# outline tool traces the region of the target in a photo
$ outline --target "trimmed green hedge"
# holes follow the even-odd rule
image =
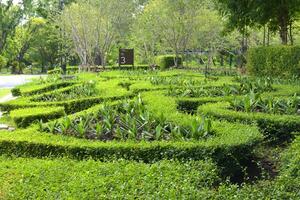
[[[223,173],[229,176],[233,175],[237,173],[242,173],[240,167],[241,167],[240,163],[249,158],[252,151],[253,147],[259,143],[263,138],[257,127],[249,125],[216,121],[212,121],[212,131],[214,132],[214,136],[206,140],[200,141],[212,147],[220,147],[220,149],[214,152],[211,157],[215,159],[219,166],[222,166],[222,169],[224,169]],[[193,128],[193,122],[197,116],[188,115],[183,113],[178,110],[178,106],[175,98],[165,96],[163,91],[157,91],[153,92],[142,93],[142,96],[150,112],[151,112],[158,117],[165,117],[167,121],[173,122],[178,125],[185,127]]]
[[[128,97],[129,99],[130,95],[126,95],[128,96],[117,96],[109,98],[96,97],[92,97],[88,98],[78,99],[62,102],[32,102],[25,100],[21,100],[13,102],[5,103],[1,103],[0,106],[1,110],[4,111],[10,112],[13,110],[25,108],[43,107],[46,106],[56,106],[54,107],[62,106],[65,108],[65,112],[68,114],[72,114],[89,108],[97,104],[101,103],[105,101],[109,101],[121,99]]]
[[[167,69],[171,67],[175,66],[175,56],[173,55],[160,55],[162,56],[157,56],[156,59],[155,63],[161,68],[159,69]],[[182,58],[180,57],[176,58],[178,59],[178,66],[181,66],[182,64]]]
[[[259,76],[264,76],[285,77],[300,76],[300,46],[270,46],[268,47],[258,47],[250,49],[248,53],[247,64],[247,68],[248,72],[252,75]]]
[[[219,181],[218,172],[217,168],[210,160],[193,162],[182,163],[178,162],[162,161],[150,165],[142,163],[125,161],[103,162],[98,162],[91,160],[78,162],[66,159],[44,160],[37,159],[15,158],[11,159],[7,158],[0,158],[0,178],[1,198],[8,199],[108,199],[186,199],[204,197]]]
[[[236,121],[245,122],[250,124],[257,123],[257,125],[264,134],[268,139],[283,140],[289,139],[292,135],[290,134],[295,131],[300,131],[300,116],[292,115],[277,115],[262,113],[250,113],[234,111],[229,109],[230,104],[226,102],[220,102],[218,103],[210,104],[206,104],[199,107],[198,112],[200,114],[204,114],[215,117],[219,119],[224,119],[230,121]]]
[[[62,107],[34,107],[36,108],[32,108],[13,110],[10,114],[11,118],[12,118],[17,126],[17,127],[24,128],[30,126],[33,122],[43,120],[41,121],[46,122],[50,120],[59,118],[65,115],[64,108]]]
[[[15,88],[11,89],[11,92],[12,96],[16,97],[21,96],[21,90],[18,88]]]
[[[79,72],[79,70],[78,66],[68,66],[67,69],[67,74],[74,74]],[[50,74],[48,75],[53,74],[61,74],[63,73],[61,68],[56,68],[52,70],[50,70],[46,73]]]
[[[78,82],[58,82],[56,83],[44,84],[37,87],[32,87],[25,89],[21,89],[21,95],[23,96],[27,96],[38,95],[43,93],[48,92],[59,89],[75,85]]]
[[[172,160],[172,159],[188,161],[189,160],[200,160],[209,158],[213,158],[217,160],[224,160],[231,161],[231,166],[233,166],[233,162],[248,155],[249,151],[257,142],[257,138],[245,142],[245,135],[240,136],[236,134],[229,133],[223,137],[214,138],[195,142],[142,142],[138,143],[132,142],[125,142],[115,141],[109,142],[91,141],[84,139],[78,139],[71,137],[41,133],[35,128],[27,128],[29,129],[12,132],[6,131],[1,131],[0,146],[0,154],[30,157],[57,157],[66,156],[70,158],[82,160],[82,159],[91,158],[99,160],[108,160],[123,159],[141,161],[149,163],[165,159]],[[227,138],[232,134],[233,138]],[[237,154],[243,157],[235,157]],[[251,137],[251,133],[247,132],[250,136],[247,138]],[[234,127],[237,129],[242,127]]]

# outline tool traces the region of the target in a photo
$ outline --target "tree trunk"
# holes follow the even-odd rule
[[[105,53],[101,53],[101,64],[104,69],[106,66],[106,57]]]
[[[293,25],[292,20],[289,25],[289,29],[290,43],[292,45],[294,45],[293,31]]]
[[[266,25],[264,25],[263,38],[263,46],[266,46]]]
[[[177,50],[175,51],[175,55],[174,62],[175,68],[178,68],[178,62],[179,54]]]
[[[283,5],[278,15],[280,16],[278,16],[279,26],[280,27],[279,29],[280,37],[283,45],[287,45],[288,43],[288,26],[289,18],[288,9]]]
[[[224,56],[221,52],[220,58],[221,60],[220,59],[220,64],[223,68],[224,64]]]
[[[267,46],[271,45],[270,44],[270,30],[268,26],[267,28]]]

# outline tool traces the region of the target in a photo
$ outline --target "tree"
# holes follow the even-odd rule
[[[123,37],[125,36],[129,29],[129,25],[132,21],[135,6],[133,1],[129,0],[120,1],[116,0],[101,0],[97,1],[82,1],[72,4],[65,9],[60,19],[61,23],[61,26],[73,42],[76,51],[81,61],[82,67],[89,69],[89,66],[95,65],[96,58],[100,57],[100,62],[102,66],[106,66],[107,56],[111,51],[112,47]]]
[[[146,30],[151,32],[152,36],[148,36],[149,41],[154,39],[155,37],[159,37],[163,46],[166,51],[171,50],[175,54],[175,58],[174,62],[176,67],[178,67],[178,63],[179,57],[186,49],[190,41],[193,34],[196,30],[195,29],[197,22],[196,18],[197,18],[199,9],[201,5],[201,1],[193,0],[153,0],[148,3],[145,8],[141,17],[145,22],[144,27],[142,23],[141,26]],[[148,30],[150,26],[152,30]],[[147,46],[154,46],[148,44]]]
[[[217,0],[218,5],[220,10],[224,15],[228,17],[230,23],[229,24],[231,27],[239,29],[244,34],[248,27],[259,26],[268,26],[270,30],[274,31],[278,31],[283,45],[288,44],[289,33],[290,31],[290,40],[293,44],[293,38],[291,37],[293,24],[299,15],[300,9],[300,0],[267,0],[269,1],[261,0]]]
[[[6,57],[9,58],[9,63],[14,63],[12,62],[18,63],[18,66],[23,66],[26,61],[24,58],[25,55],[30,48],[32,43],[35,39],[35,36],[41,27],[45,25],[45,23],[44,19],[40,18],[31,18],[26,24],[17,27],[15,35],[11,36],[8,41],[7,47],[5,53]],[[18,68],[20,69],[14,69],[13,68],[12,73],[22,73],[22,68]]]
[[[131,29],[131,39],[130,41],[137,51],[139,58],[142,63],[154,64],[155,60],[155,56],[157,52],[161,50],[161,46],[162,46],[160,37],[159,30],[156,30],[156,22],[153,18],[150,12],[142,10],[140,11],[142,12],[138,14]],[[147,9],[149,9],[148,6]]]
[[[2,53],[6,45],[7,41],[8,38],[14,34],[16,28],[24,17],[31,4],[31,0],[23,0],[18,4],[20,5],[15,5],[12,0],[8,0],[3,3],[4,2],[0,1],[0,54]]]

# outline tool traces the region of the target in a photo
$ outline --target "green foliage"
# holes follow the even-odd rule
[[[7,62],[7,58],[3,57],[5,56],[0,55],[0,72],[5,66],[6,68]]]
[[[179,66],[183,65],[182,64],[182,59],[181,57],[177,57],[177,58],[173,55],[160,55],[162,56],[157,56],[155,61],[156,65],[160,67],[160,69],[165,70],[163,69],[168,69],[175,66],[175,60],[177,60],[178,67]]]
[[[192,84],[184,84],[183,87],[177,87],[177,85],[173,84],[171,84],[169,88],[168,93],[170,96],[189,97],[195,98],[200,97],[218,97],[223,96],[242,95],[247,94],[250,92],[259,93],[268,92],[273,90],[272,83],[270,79],[256,79],[252,80],[248,78],[243,77],[239,77],[235,80],[239,82],[239,85],[231,85],[225,84],[222,86],[208,86],[196,87]]]
[[[21,92],[20,88],[15,88],[11,89],[11,92],[14,97],[16,97],[21,96]]]
[[[48,94],[44,94],[34,99],[35,102],[49,102],[66,101],[78,98],[93,97],[97,96],[99,93],[99,92],[96,87],[96,83],[94,81],[90,81],[88,82],[84,82],[78,85],[72,86],[67,87],[59,90],[57,90]]]
[[[89,160],[78,162],[66,159],[45,160],[37,159],[15,158],[1,158],[0,164],[1,168],[0,172],[1,180],[0,187],[4,190],[2,197],[9,199],[16,197],[24,199],[54,199],[58,197],[61,199],[76,199],[80,198],[85,199],[131,199],[140,198],[144,199],[189,198],[199,198],[199,194],[204,197],[206,192],[219,182],[218,171],[216,167],[211,160],[181,163],[176,161],[162,161],[151,164],[147,164],[127,161],[99,162]]]
[[[281,77],[290,78],[294,76],[300,76],[300,69],[299,65],[300,59],[300,46],[271,46],[269,47],[258,47],[250,49],[248,53],[248,60],[247,69],[251,75],[260,76],[266,76]]]
[[[207,104],[199,107],[198,112],[201,114],[206,114],[215,117],[219,119],[224,119],[230,121],[238,121],[245,122],[250,124],[257,123],[257,125],[260,129],[262,133],[264,133],[265,137],[270,140],[281,141],[289,140],[294,135],[290,134],[295,131],[300,131],[300,116],[290,115],[278,115],[264,113],[250,112],[249,113],[245,112],[241,112],[230,109],[230,103],[224,102],[219,102],[221,103]],[[249,105],[250,109],[252,104],[250,101]]]
[[[12,118],[17,126],[23,128],[30,126],[33,122],[42,121],[47,122],[47,121],[59,118],[65,115],[64,108],[62,107],[45,107],[41,108],[37,107],[38,108],[33,108],[21,109],[15,110],[10,113],[11,118]]]
[[[50,119],[47,123],[39,118],[27,124],[38,123],[28,128],[14,131],[1,131],[0,144],[0,154],[21,157],[25,159],[4,159],[0,172],[9,175],[3,176],[3,191],[11,191],[26,198],[34,193],[34,198],[51,198],[53,194],[61,194],[71,198],[75,195],[90,198],[98,191],[115,197],[121,193],[129,198],[144,197],[170,198],[174,191],[162,189],[158,184],[173,185],[176,189],[176,197],[189,198],[228,199],[236,198],[245,199],[253,198],[257,199],[272,198],[275,192],[281,198],[295,199],[299,185],[296,156],[299,145],[295,145],[289,152],[289,156],[284,158],[279,175],[271,180],[265,180],[265,171],[272,167],[277,172],[278,153],[274,165],[272,156],[269,164],[270,146],[264,146],[263,133],[270,145],[280,144],[279,152],[283,144],[295,137],[300,129],[298,112],[300,88],[297,84],[289,85],[285,81],[268,78],[228,77],[213,77],[206,78],[194,72],[179,70],[170,70],[166,71],[107,71],[97,74],[88,73],[78,74],[76,82],[61,82],[59,75],[19,86],[22,96],[15,100],[1,104],[1,110],[10,110],[13,117],[29,113],[31,119],[35,115],[49,111],[54,107],[60,107],[71,115]],[[99,94],[93,98],[90,93],[84,96],[71,96],[75,98],[69,101],[65,95],[75,92],[89,80],[93,81]],[[203,96],[200,92],[197,98],[192,98],[188,95],[182,97],[167,95],[170,85],[176,88],[202,89]],[[50,97],[63,93],[62,101],[45,101],[44,97]],[[212,160],[216,168],[204,168],[199,163],[210,165]],[[214,96],[213,89],[226,94],[226,96]],[[145,181],[142,189],[135,190],[140,181]],[[52,189],[63,182],[67,184],[58,190]],[[237,186],[224,180],[237,181],[242,184]],[[219,177],[213,178],[208,173],[215,173],[217,169]],[[252,171],[258,174],[252,183]],[[20,112],[15,108],[31,107]],[[3,192],[4,197],[11,197],[9,192]],[[99,175],[99,171],[104,172],[105,176]],[[178,186],[178,181],[186,181]],[[202,175],[208,178],[203,182]],[[60,181],[63,176],[67,181]],[[189,173],[195,169],[197,173]],[[168,181],[176,179],[176,183]],[[40,178],[41,171],[44,178]],[[183,175],[187,179],[180,179]]]
[[[136,141],[185,140],[198,140],[207,138],[212,135],[212,129],[211,120],[204,117],[200,120],[194,119],[192,122],[190,127],[182,127],[166,121],[166,118],[162,115],[158,118],[156,118],[147,110],[140,97],[135,102],[125,101],[118,105],[110,106],[105,104],[95,113],[82,115],[72,120],[67,117],[62,120],[49,123],[41,126],[41,131],[44,131],[56,134],[61,134],[73,136],[81,138],[106,141],[111,140],[124,140],[122,141],[131,140]]]
[[[56,90],[70,86],[71,86],[77,83],[73,82],[60,82],[58,81],[54,83],[50,82],[51,83],[44,83],[44,81],[40,81],[42,82],[37,85],[33,85],[28,88],[20,88],[22,96],[27,96],[38,95],[43,93],[48,92],[55,90]]]
[[[300,108],[300,97],[294,95],[294,97],[286,99],[278,99],[270,98],[262,99],[259,95],[252,92],[241,99],[239,98],[235,98],[234,100],[230,101],[231,107],[233,109],[237,111],[252,112],[260,112],[274,114],[284,114],[291,115],[300,114],[298,111]]]
[[[67,69],[66,73],[69,74],[75,74],[79,72],[79,67],[75,66],[68,66]],[[61,68],[56,68],[52,70],[48,70],[48,72],[46,72],[50,75],[55,74],[63,74],[63,72]]]

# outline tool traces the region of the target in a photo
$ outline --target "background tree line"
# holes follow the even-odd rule
[[[88,70],[90,66],[99,65],[105,66],[110,65],[116,65],[118,49],[123,47],[136,49],[138,64],[154,64],[156,55],[165,54],[175,54],[175,65],[177,65],[177,58],[181,57],[186,61],[185,66],[201,64],[210,65],[214,64],[218,58],[219,63],[223,65],[226,61],[231,65],[233,55],[237,58],[239,65],[243,65],[244,56],[248,48],[253,46],[278,44],[289,45],[299,44],[299,22],[300,0],[216,0],[212,1],[204,0],[72,0],[23,0],[16,4],[12,0],[0,1],[0,70],[15,73],[22,73],[26,71],[37,71],[41,73],[58,66],[67,65],[78,65]]]

